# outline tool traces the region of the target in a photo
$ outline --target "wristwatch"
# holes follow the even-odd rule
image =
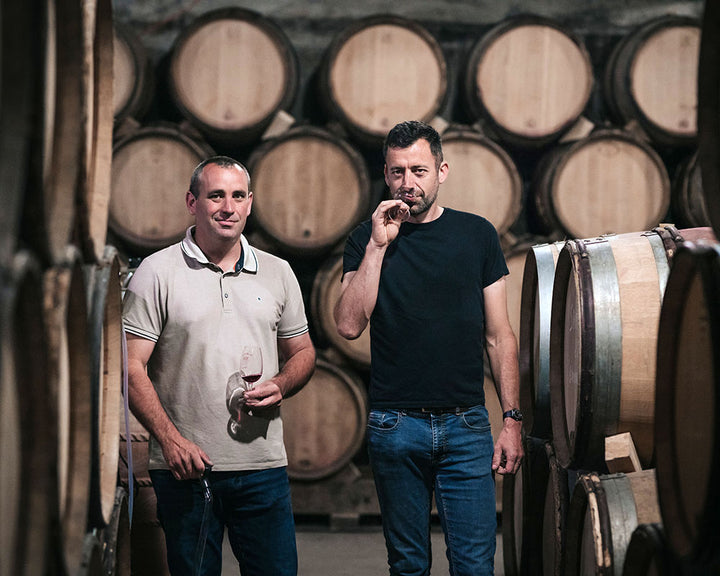
[[[522,412],[518,409],[517,408],[513,408],[503,413],[503,419],[508,418],[512,418],[512,419],[520,422],[523,420],[523,416]]]

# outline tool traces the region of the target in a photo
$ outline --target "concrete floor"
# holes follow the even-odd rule
[[[359,528],[349,531],[332,531],[323,526],[298,525],[296,530],[299,561],[299,576],[380,576],[388,573],[385,546],[381,528],[377,526]],[[439,527],[434,527],[432,534],[433,565],[432,574],[438,576],[447,576],[449,572],[443,535]],[[223,576],[238,576],[239,572],[233,555],[226,538],[223,554]],[[498,533],[495,561],[495,575],[500,576],[504,575],[501,538]]]

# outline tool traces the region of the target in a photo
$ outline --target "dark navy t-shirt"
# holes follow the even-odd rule
[[[370,402],[372,408],[405,408],[470,406],[483,403],[484,306],[483,289],[508,273],[496,230],[488,220],[476,215],[445,208],[439,219],[423,224],[403,223],[398,236],[388,248],[383,261],[377,303],[370,320],[372,363],[371,367]],[[346,241],[343,273],[358,270],[371,234],[371,222],[367,221],[357,227]]]

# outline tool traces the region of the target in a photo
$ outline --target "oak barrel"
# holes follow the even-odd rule
[[[189,136],[177,125],[164,123],[142,127],[129,131],[118,138],[113,147],[112,170],[112,188],[110,200],[108,225],[114,234],[132,250],[142,255],[165,247],[182,239],[188,227],[194,223],[194,219],[187,210],[185,198],[194,168],[204,159],[214,154],[211,148],[201,140]]]
[[[543,545],[545,497],[549,473],[549,464],[544,441],[524,435],[523,442],[524,456],[520,469],[513,475],[506,475],[503,480],[503,497],[502,536],[504,571],[505,576],[517,576],[535,573],[540,573]]]
[[[92,402],[92,448],[89,517],[90,527],[102,528],[110,521],[116,499],[117,476],[119,452],[120,418],[120,409],[122,402],[123,357],[122,352],[122,302],[120,282],[120,260],[116,248],[107,245],[102,263],[95,265],[86,265],[85,270],[88,304],[88,326],[90,339]]]
[[[53,408],[44,420],[47,434],[55,437],[57,443],[58,503],[59,522],[57,543],[59,555],[68,574],[76,574],[81,563],[83,538],[87,531],[91,468],[92,424],[92,395],[86,288],[80,254],[75,247],[67,246],[65,260],[45,271],[43,282],[44,291],[43,306],[47,336],[48,380],[50,385]]]
[[[370,179],[364,159],[353,146],[324,129],[306,126],[301,126],[289,130],[274,138],[268,140],[254,150],[247,163],[252,177],[253,199],[253,214],[255,222],[286,251],[296,254],[317,254],[329,250],[344,239],[347,235],[367,214],[370,208]]]
[[[668,547],[663,526],[660,522],[639,524],[634,531],[627,547],[622,576],[675,576],[681,573],[680,568],[676,559]]]
[[[589,55],[581,39],[557,21],[536,16],[524,16],[506,19],[481,37],[471,51],[464,77],[465,101],[472,118],[485,120],[503,141],[516,146],[534,147],[547,145],[558,139],[573,126],[582,114],[590,98],[593,85],[593,71]]]
[[[19,234],[23,204],[28,175],[28,161],[33,133],[33,94],[41,80],[42,68],[37,39],[37,31],[41,29],[42,14],[34,2],[8,2],[3,4],[0,22],[0,187],[2,191],[3,209],[0,213],[0,265],[11,266]]]
[[[293,46],[280,27],[270,19],[255,11],[232,7],[210,11],[200,16],[181,32],[173,45],[169,70],[169,91],[180,112],[210,140],[233,144],[246,143],[260,136],[277,112],[288,109],[295,98],[299,82],[299,67]]]
[[[517,168],[510,156],[497,144],[485,136],[474,130],[460,128],[446,131],[442,134],[443,154],[450,167],[447,177],[442,187],[442,205],[448,207],[480,215],[486,218],[495,226],[499,235],[503,235],[517,219],[522,209],[522,181]]]
[[[657,356],[656,419],[655,427],[658,486],[662,517],[669,545],[678,557],[703,560],[714,558],[717,562],[720,543],[720,499],[717,488],[720,477],[720,456],[718,452],[720,412],[720,372],[717,364],[720,357],[720,311],[718,299],[720,292],[720,248],[717,243],[687,242],[676,253],[667,286],[660,316]]]
[[[43,3],[40,12],[43,25],[39,33],[31,34],[42,50],[42,78],[36,84],[37,94],[33,100],[35,121],[28,179],[27,197],[22,226],[22,238],[49,265],[63,261],[66,245],[71,242],[74,230],[80,173],[80,167],[83,163],[84,131],[84,119],[87,113],[83,84],[84,46],[82,23],[87,2],[83,0],[59,0]]]
[[[705,227],[711,225],[702,180],[701,168],[699,162],[699,155],[696,151],[679,162],[677,167],[673,183],[671,201],[671,209],[674,221],[681,227]]]
[[[113,125],[113,29],[111,0],[85,0],[83,4],[83,24],[82,29],[84,62],[83,67],[82,98],[84,111],[83,120],[83,138],[78,195],[78,208],[75,226],[78,231],[79,243],[86,262],[100,262],[103,258],[106,242],[111,173]]]
[[[566,522],[570,496],[569,475],[567,470],[559,465],[551,442],[545,444],[548,464],[548,477],[543,510],[543,523],[542,572],[543,576],[563,576],[563,569],[565,554]]]
[[[292,480],[317,480],[333,475],[349,463],[358,451],[364,439],[368,408],[366,391],[361,379],[349,368],[335,365],[318,358],[315,372],[311,379],[299,393],[283,402],[281,411],[284,430],[284,439],[288,457],[288,475]]]
[[[113,113],[115,123],[120,124],[127,118],[141,120],[149,108],[155,92],[155,83],[154,72],[147,49],[140,38],[132,28],[119,22],[115,22],[113,40]]]
[[[52,512],[57,503],[56,438],[52,432],[54,407],[49,388],[45,338],[44,315],[42,309],[42,274],[36,258],[28,252],[22,251],[15,254],[9,266],[0,268],[0,462],[0,550],[0,575],[5,576],[44,574],[50,566],[49,532],[56,517]]]
[[[105,576],[102,558],[103,554],[102,545],[97,536],[92,532],[88,532],[85,536],[82,545],[82,559],[79,569],[75,574],[78,576]]]
[[[698,129],[698,152],[709,217],[716,235],[720,237],[720,5],[716,2],[706,1],[703,14],[698,74],[698,109],[697,113]]]
[[[310,302],[311,310],[311,319],[316,332],[351,361],[366,369],[370,367],[371,358],[370,341],[370,326],[366,328],[359,337],[353,340],[346,339],[339,335],[334,318],[334,308],[340,296],[343,265],[343,253],[334,253],[325,260],[317,271],[312,287]]]
[[[537,244],[528,249],[522,276],[518,340],[520,380],[520,408],[524,415],[524,427],[532,437],[548,439],[552,437],[549,375],[550,325],[552,302],[552,294],[556,262],[565,242]]]
[[[611,129],[598,129],[585,138],[557,146],[545,154],[536,167],[532,184],[533,207],[539,220],[538,224],[548,233],[558,233],[573,238],[586,238],[607,233],[622,233],[652,228],[662,221],[670,204],[670,180],[664,162],[652,147],[627,131]]]
[[[117,486],[115,494],[114,503],[110,519],[102,534],[103,560],[104,574],[110,576],[131,576],[131,565],[130,522],[127,490],[121,486]]]
[[[399,122],[413,119],[428,122],[438,114],[445,102],[448,89],[447,65],[441,46],[431,33],[414,20],[392,15],[375,15],[355,21],[336,36],[324,54],[319,75],[318,90],[320,99],[329,115],[340,123],[365,145],[374,146],[381,144],[388,131]]]
[[[615,47],[605,68],[603,88],[605,98],[617,121],[623,124],[636,122],[654,142],[667,146],[687,146],[695,143],[697,134],[697,96],[698,68],[701,30],[699,21],[693,18],[675,15],[670,15],[654,19],[644,24],[624,37]]]
[[[564,466],[604,471],[604,437],[630,431],[642,464],[649,467],[654,455],[655,380],[656,376],[655,354],[658,338],[658,321],[672,256],[683,236],[670,237],[667,228],[581,240],[569,240],[558,257],[554,280],[550,329],[550,387],[552,435],[558,460]],[[707,229],[680,231],[688,236],[712,232]]]
[[[580,475],[574,488],[568,511],[565,565],[565,575],[570,576],[614,576],[622,573],[629,541],[638,525],[661,522],[654,469],[626,474],[599,475],[594,473]]]

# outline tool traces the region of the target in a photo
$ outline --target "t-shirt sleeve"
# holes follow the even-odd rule
[[[357,271],[365,254],[365,249],[370,238],[371,230],[369,222],[365,222],[357,227],[350,235],[346,242],[343,257],[343,276],[348,272]]]
[[[509,273],[497,232],[493,225],[487,221],[487,247],[486,254],[483,277],[483,288],[487,287]]]
[[[148,261],[144,260],[133,274],[123,298],[123,322],[125,331],[140,337],[157,342],[164,326],[164,315],[160,303],[162,299],[160,282]]]
[[[289,264],[284,263],[284,275],[283,279],[285,286],[286,296],[286,300],[280,320],[278,324],[277,338],[290,338],[301,335],[309,330],[302,294],[298,281]]]

